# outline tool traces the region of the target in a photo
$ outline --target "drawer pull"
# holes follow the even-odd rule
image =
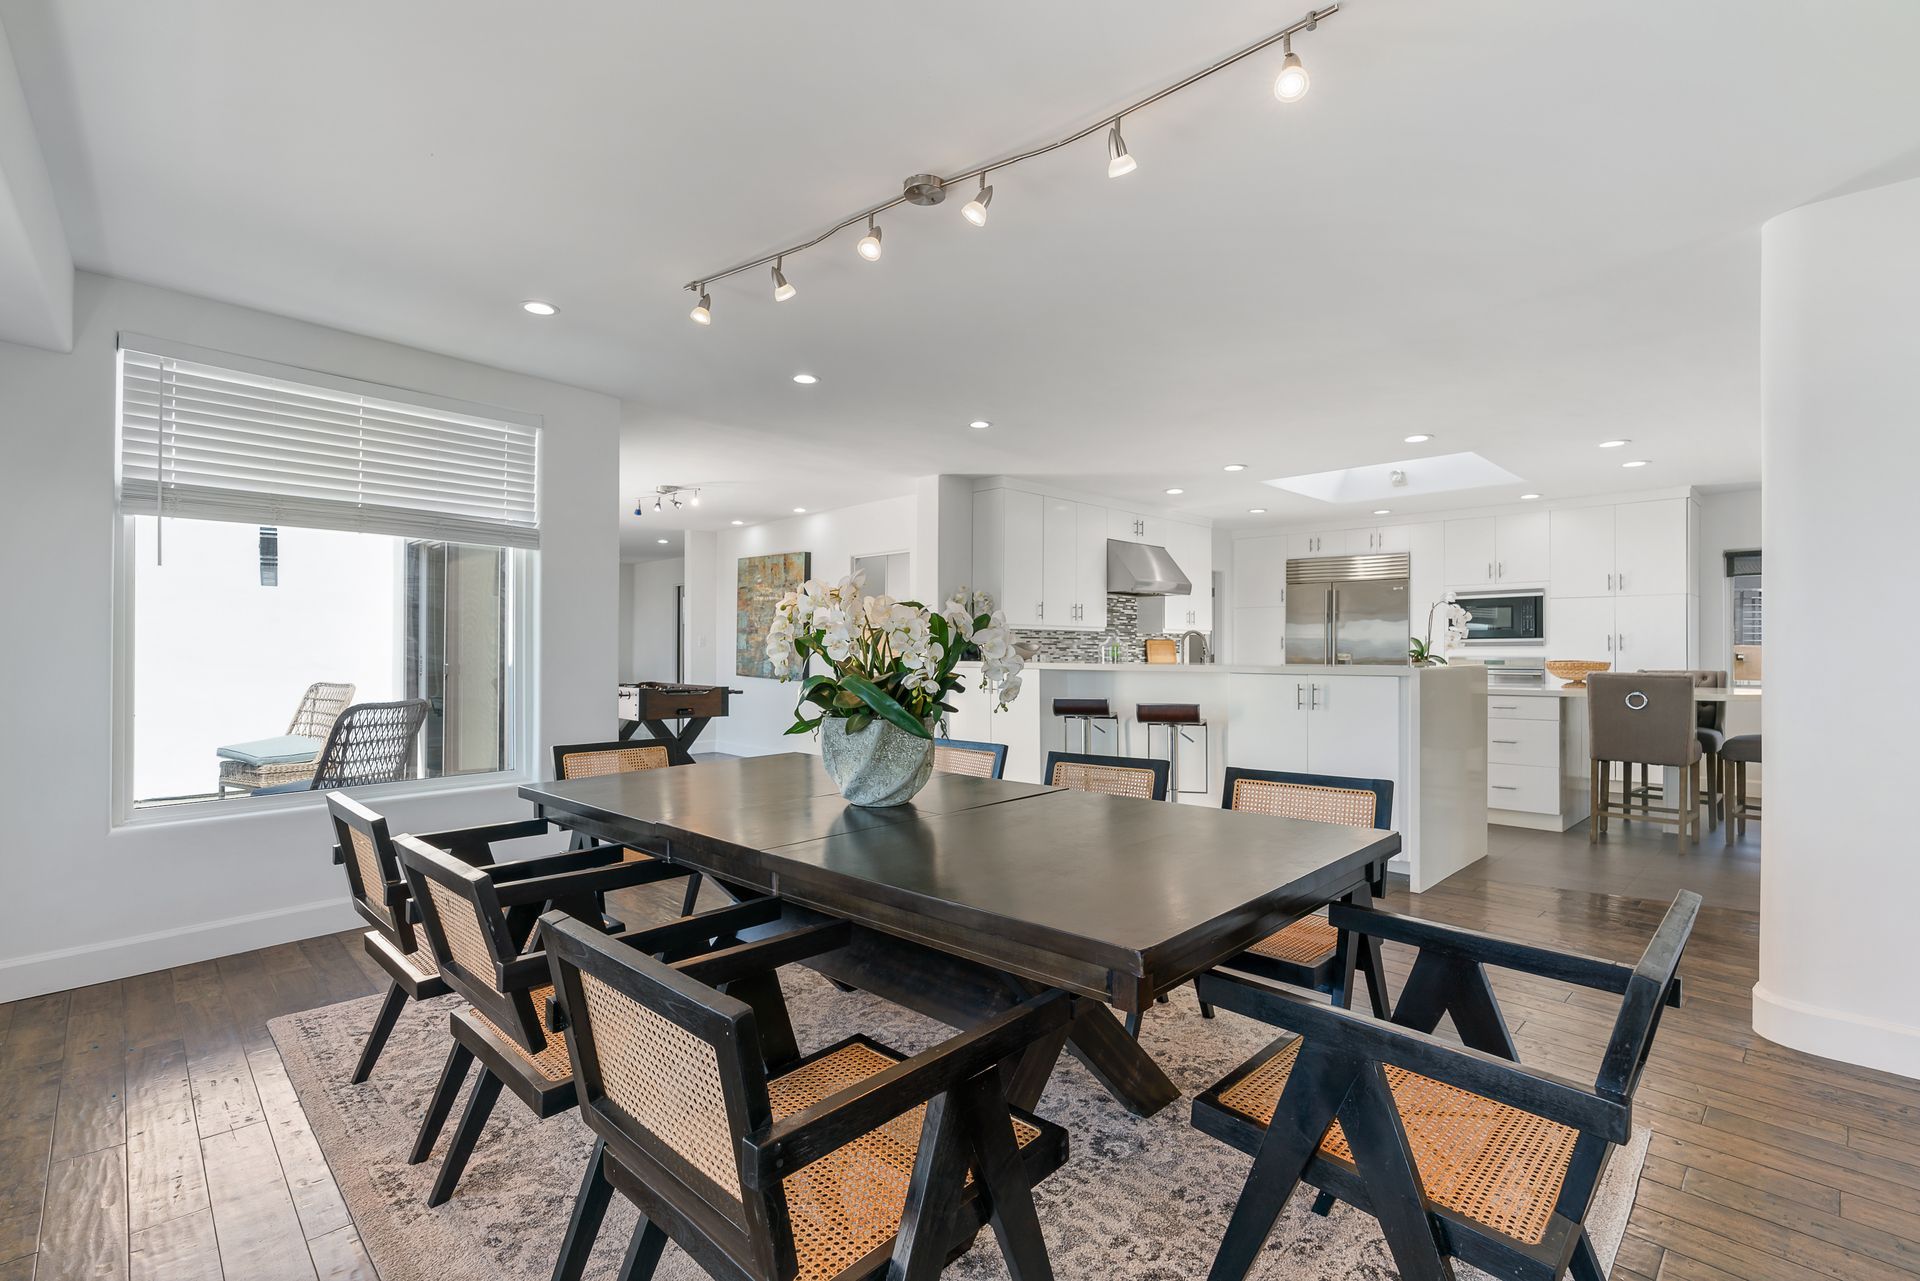
[[[1516,786],[1508,785],[1489,784],[1495,790],[1503,790],[1516,791],[1520,789]]]
[[[1493,710],[1518,710],[1518,705],[1491,705]]]
[[[1519,740],[1501,739],[1493,739],[1491,742],[1498,745],[1518,745]]]

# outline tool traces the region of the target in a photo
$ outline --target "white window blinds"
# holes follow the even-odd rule
[[[473,406],[124,334],[120,344],[120,501],[122,513],[320,528],[527,548],[538,547],[537,463],[540,427],[536,419],[513,419]]]

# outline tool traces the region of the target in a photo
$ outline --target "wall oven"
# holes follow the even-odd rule
[[[1458,595],[1458,603],[1469,613],[1467,645],[1543,645],[1545,638],[1545,596],[1542,591]]]

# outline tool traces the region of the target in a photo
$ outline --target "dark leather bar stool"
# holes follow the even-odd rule
[[[1119,746],[1119,718],[1113,714],[1106,698],[1072,698],[1056,697],[1052,703],[1052,714],[1068,723],[1063,728],[1062,749],[1072,751],[1071,737],[1074,721],[1079,723],[1081,735],[1080,754],[1115,755]],[[1094,732],[1109,733],[1102,721],[1111,724],[1112,741],[1096,747],[1091,737]]]
[[[1746,824],[1749,820],[1758,820],[1762,817],[1760,801],[1748,799],[1746,770],[1747,764],[1761,764],[1761,734],[1745,734],[1726,739],[1719,753],[1722,774],[1721,789],[1726,805],[1725,843],[1731,845],[1738,836],[1744,837]]]
[[[1136,706],[1135,720],[1147,730],[1146,755],[1153,757],[1154,728],[1165,727],[1168,731],[1168,757],[1172,777],[1167,799],[1176,803],[1180,794],[1206,794],[1206,780],[1210,775],[1210,733],[1207,722],[1201,718],[1199,705],[1187,703],[1143,703]],[[1203,746],[1203,786],[1197,789],[1185,789],[1180,786],[1178,749],[1181,741],[1194,742],[1196,729]]]

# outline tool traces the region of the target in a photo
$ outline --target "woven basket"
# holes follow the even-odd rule
[[[1546,671],[1570,685],[1584,685],[1587,677],[1593,674],[1610,670],[1612,666],[1612,662],[1585,660],[1550,660],[1545,663]]]

